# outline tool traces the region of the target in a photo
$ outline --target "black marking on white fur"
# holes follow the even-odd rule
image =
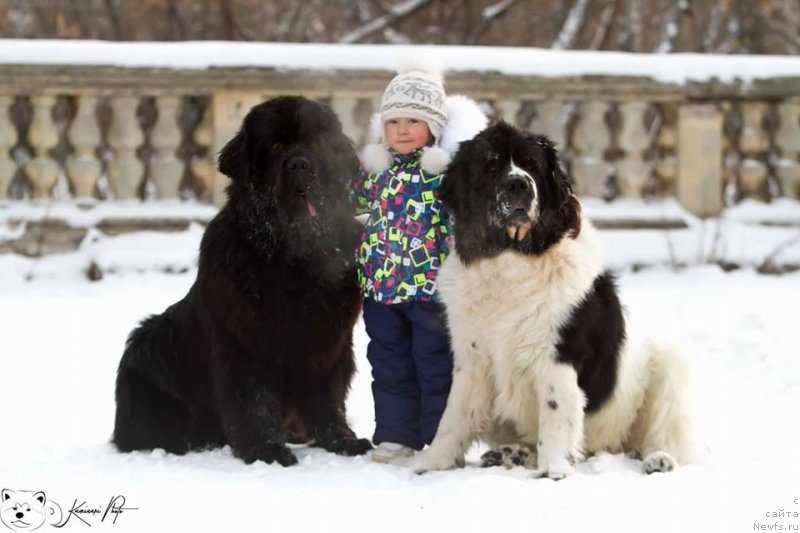
[[[590,413],[598,410],[611,396],[616,385],[619,353],[625,339],[625,329],[622,306],[618,297],[615,280],[612,274],[606,271],[595,279],[594,284],[581,303],[574,308],[570,317],[560,329],[560,342],[556,347],[558,361],[571,364],[578,374],[578,384],[588,399],[585,412]]]

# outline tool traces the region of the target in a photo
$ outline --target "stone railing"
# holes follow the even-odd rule
[[[369,119],[392,72],[387,70],[347,69],[204,68],[198,69],[64,65],[0,65],[0,197],[0,205],[6,200],[56,199],[91,205],[112,200],[190,199],[217,204],[223,203],[226,179],[214,170],[216,153],[237,130],[245,113],[253,104],[279,94],[299,94],[328,103],[339,116],[347,133],[359,147],[366,142]],[[778,197],[797,198],[800,194],[800,77],[757,79],[748,83],[720,81],[665,83],[647,77],[621,76],[544,77],[461,71],[449,73],[445,82],[449,94],[466,94],[482,102],[490,116],[550,136],[561,149],[564,161],[580,195],[607,198],[676,196],[687,210],[701,216],[714,216],[743,198],[770,200]]]

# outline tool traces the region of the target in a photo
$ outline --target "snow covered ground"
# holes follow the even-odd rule
[[[78,252],[36,260],[0,254],[0,488],[42,490],[66,513],[73,505],[100,509],[101,515],[81,515],[92,527],[114,531],[410,531],[493,530],[500,526],[522,531],[753,531],[757,526],[782,525],[784,531],[800,530],[800,474],[798,409],[800,405],[800,354],[797,317],[800,310],[800,273],[778,276],[757,275],[751,267],[727,273],[714,266],[697,265],[671,270],[665,237],[644,232],[602,232],[609,250],[609,262],[621,268],[621,293],[638,329],[671,338],[684,347],[695,360],[698,420],[708,451],[703,462],[666,475],[642,476],[637,460],[602,454],[579,466],[577,474],[561,482],[530,479],[525,469],[477,468],[478,448],[471,451],[466,469],[415,476],[408,467],[372,464],[367,457],[343,458],[315,449],[297,449],[300,464],[290,469],[259,463],[247,467],[226,449],[177,457],[159,452],[118,455],[108,443],[113,424],[115,371],[128,332],[145,315],[159,311],[183,296],[195,277],[196,248],[203,229],[196,225],[181,234],[138,234],[112,238],[91,235]],[[371,436],[373,417],[366,335],[359,322],[355,345],[359,370],[348,401],[349,418],[359,436]],[[735,248],[757,263],[756,245],[774,244],[798,231],[795,227],[782,237],[742,236]],[[111,498],[121,494],[129,511],[100,520]],[[82,271],[94,259],[107,273],[99,283],[88,282]],[[81,530],[88,526],[73,515],[64,530]],[[628,267],[637,260],[656,266],[633,273]],[[687,257],[698,252],[697,241],[686,242]],[[675,238],[672,247],[680,255],[682,238]]]

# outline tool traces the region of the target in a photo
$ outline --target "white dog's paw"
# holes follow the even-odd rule
[[[450,457],[444,454],[431,453],[430,447],[418,454],[414,461],[413,467],[415,474],[420,475],[430,471],[447,470],[464,467],[465,463],[463,456],[459,457]]]
[[[537,469],[532,472],[532,476],[537,479],[548,478],[556,481],[564,479],[575,472],[574,466],[568,464],[565,466],[553,467],[546,469]]]
[[[666,452],[662,451],[658,451],[648,454],[643,461],[643,469],[646,474],[650,474],[658,472],[662,472],[663,473],[672,471],[678,468],[678,464],[675,458]]]
[[[538,464],[532,475],[536,478],[547,478],[555,480],[562,480],[575,472],[576,454],[569,453],[564,457],[560,457],[548,461],[540,455]]]

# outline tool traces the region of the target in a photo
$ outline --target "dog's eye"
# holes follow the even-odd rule
[[[488,171],[493,171],[497,169],[498,165],[499,159],[496,155],[491,155],[486,161],[484,165],[485,169]]]
[[[272,150],[273,152],[277,152],[283,149],[284,145],[283,144],[279,142],[276,142],[272,144]]]

